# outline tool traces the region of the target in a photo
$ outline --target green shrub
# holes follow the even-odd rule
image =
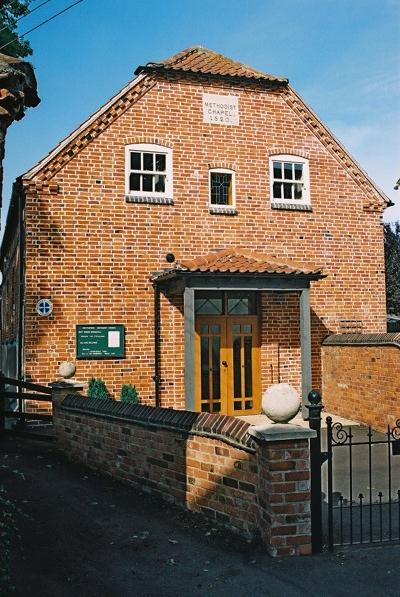
[[[122,402],[134,404],[139,404],[139,400],[138,393],[134,385],[130,384],[126,384],[122,386],[121,390],[120,399]]]
[[[98,378],[90,378],[88,385],[88,391],[87,393],[88,397],[93,398],[108,399],[112,399],[112,398],[107,389],[105,383],[102,379]]]

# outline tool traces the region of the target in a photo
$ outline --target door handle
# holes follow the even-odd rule
[[[228,367],[228,365],[227,361],[223,360],[221,364],[225,367]]]

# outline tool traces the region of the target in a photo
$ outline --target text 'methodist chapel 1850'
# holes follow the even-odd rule
[[[143,403],[214,413],[241,415],[259,413],[261,393],[274,382],[289,382],[306,396],[311,387],[321,387],[321,341],[331,333],[386,331],[384,260],[381,214],[389,201],[284,78],[263,73],[204,48],[194,46],[164,61],[137,67],[138,76],[15,183],[1,254],[3,372],[40,382],[54,380],[60,361],[76,361],[78,378],[101,377],[116,397],[122,384],[134,383]]]

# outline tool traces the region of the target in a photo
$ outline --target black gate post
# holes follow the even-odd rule
[[[333,552],[334,547],[333,528],[333,475],[332,432],[332,417],[328,416],[326,420],[327,426],[327,446],[328,468],[328,485],[327,489],[328,515],[328,545],[329,551]]]
[[[308,395],[309,405],[306,405],[309,411],[309,427],[317,432],[317,436],[310,439],[311,480],[311,519],[312,549],[313,553],[318,553],[322,552],[323,539],[322,526],[321,479],[321,466],[324,460],[321,453],[321,412],[324,407],[321,403],[321,394],[316,390],[311,390]]]

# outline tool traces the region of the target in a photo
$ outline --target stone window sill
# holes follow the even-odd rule
[[[209,213],[215,215],[237,215],[237,209],[233,207],[219,206],[210,206],[209,209]]]
[[[303,211],[312,212],[312,206],[309,204],[298,204],[294,203],[276,202],[272,202],[271,204],[271,208],[273,209],[284,210],[299,211]]]
[[[171,198],[161,197],[141,196],[125,195],[125,201],[129,203],[137,203],[152,204],[173,205],[175,201]]]

